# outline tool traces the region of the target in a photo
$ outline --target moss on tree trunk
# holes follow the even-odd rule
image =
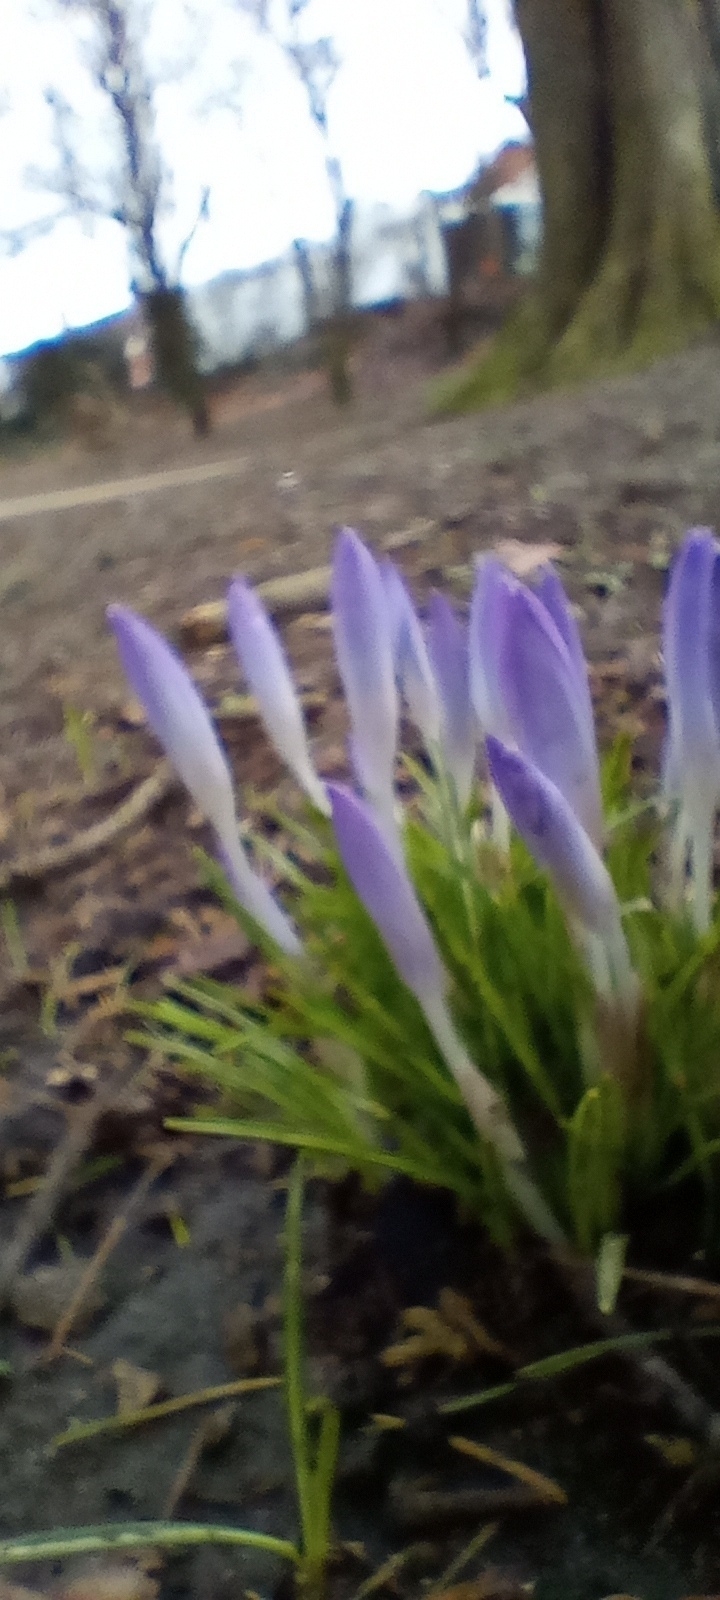
[[[536,286],[500,334],[488,356],[471,357],[463,369],[444,382],[437,398],[442,409],[461,409],[587,376],[631,369],[678,348],[720,315],[720,227],[704,134],[703,111],[709,57],[693,0],[552,0],[517,0],[518,21],[526,48],[534,136],[544,203],[544,238]]]

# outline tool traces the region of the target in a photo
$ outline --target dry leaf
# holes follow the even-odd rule
[[[563,556],[564,552],[563,547],[555,542],[531,543],[512,538],[501,540],[496,546],[493,552],[501,562],[519,577],[524,578],[540,567]]]
[[[157,1374],[134,1366],[123,1359],[117,1359],[110,1370],[117,1386],[117,1415],[130,1414],[143,1409],[154,1401],[160,1388],[160,1380]]]
[[[186,944],[181,947],[167,977],[170,982],[178,977],[187,978],[203,975],[210,975],[233,963],[243,960],[247,955],[250,948],[248,936],[237,926],[232,932],[212,936]]]
[[[447,1288],[441,1292],[438,1309],[423,1307],[409,1307],[403,1313],[403,1322],[410,1336],[387,1347],[382,1354],[382,1362],[389,1367],[408,1367],[429,1357],[440,1356],[458,1363],[472,1361],[480,1354],[490,1354],[507,1358],[507,1353],[486,1331],[475,1317],[469,1300]]]
[[[55,1592],[54,1600],[156,1600],[160,1586],[139,1566],[131,1564],[96,1566]]]
[[[86,1272],[87,1261],[75,1258],[52,1265],[39,1267],[29,1273],[23,1275],[16,1281],[12,1295],[12,1306],[17,1319],[25,1326],[53,1332],[59,1320],[73,1299]],[[105,1305],[105,1297],[98,1283],[93,1283],[88,1289],[74,1324],[75,1328],[85,1328]]]
[[[697,1463],[697,1448],[691,1439],[682,1437],[666,1436],[655,1434],[647,1434],[644,1441],[657,1451],[667,1466],[674,1468],[690,1468]]]

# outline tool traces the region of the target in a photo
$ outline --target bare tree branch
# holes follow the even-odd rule
[[[197,214],[193,225],[182,243],[178,254],[177,271],[177,278],[181,278],[185,257],[201,223],[208,218],[210,191],[209,186],[205,186],[202,191]]]
[[[467,14],[463,32],[463,38],[469,55],[480,78],[486,77],[489,72],[487,53],[487,20],[483,0],[467,0]]]
[[[72,215],[67,207],[46,217],[37,218],[14,228],[0,230],[0,256],[13,257],[21,253],[37,239],[47,236],[53,232],[59,222]]]
[[[18,249],[51,229],[61,217],[71,216],[87,224],[102,217],[114,220],[125,230],[130,249],[132,289],[141,300],[153,347],[156,373],[163,387],[189,411],[197,433],[208,432],[209,416],[198,364],[198,338],[189,320],[179,280],[186,255],[201,222],[207,217],[209,192],[204,188],[195,220],[181,246],[175,264],[169,264],[161,242],[158,225],[172,203],[171,177],[163,161],[156,128],[154,99],[159,79],[148,68],[144,47],[152,16],[151,0],[55,0],[57,10],[83,18],[90,26],[84,57],[93,82],[107,102],[115,133],[115,155],[100,173],[86,164],[87,135],[73,109],[57,89],[49,88],[44,96],[52,118],[56,162],[51,172],[32,171],[27,175],[33,186],[60,197],[63,209],[0,238],[0,249]]]
[[[331,36],[304,37],[302,24],[312,0],[285,0],[273,11],[270,0],[235,0],[236,8],[254,23],[259,32],[272,39],[284,54],[304,88],[310,116],[324,143],[326,172],[335,210],[336,224],[333,269],[333,314],[346,315],[352,300],[350,245],[353,204],[345,188],[341,164],[331,148],[328,121],[328,99],[342,61]],[[306,257],[302,259],[303,284],[307,301],[309,263]]]

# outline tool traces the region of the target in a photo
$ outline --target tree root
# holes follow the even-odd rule
[[[168,763],[162,760],[150,776],[141,783],[109,816],[74,836],[63,844],[28,853],[0,865],[0,894],[6,893],[20,883],[36,881],[85,862],[143,819],[147,813],[178,785],[178,781]]]
[[[12,1297],[15,1285],[34,1246],[50,1226],[71,1175],[90,1148],[99,1121],[127,1081],[118,1079],[100,1086],[91,1100],[73,1113],[66,1135],[54,1153],[42,1185],[29,1201],[21,1223],[0,1265],[0,1316],[4,1311]]]

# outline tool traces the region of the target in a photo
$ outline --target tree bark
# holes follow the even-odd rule
[[[210,431],[211,421],[205,384],[198,368],[198,338],[188,315],[184,292],[179,288],[156,288],[141,297],[153,353],[156,377],[160,387],[189,414],[196,438],[206,437]]]
[[[544,236],[535,291],[504,330],[487,360],[472,359],[439,399],[446,408],[462,407],[585,376],[634,368],[681,345],[720,314],[720,227],[707,144],[706,104],[711,57],[696,0],[552,0],[517,0],[517,17],[526,50],[533,132],[544,205]]]

